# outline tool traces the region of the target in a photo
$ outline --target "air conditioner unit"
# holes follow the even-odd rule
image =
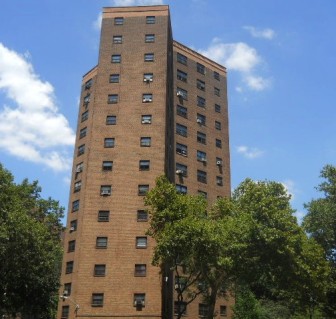
[[[221,166],[222,166],[223,163],[222,160],[217,160],[216,165]]]
[[[70,227],[69,231],[70,229],[70,233],[71,232],[75,230],[75,228],[74,227]]]
[[[202,122],[202,120],[201,119],[197,119],[197,123],[201,124]]]
[[[143,81],[147,83],[151,82],[154,80],[151,78],[144,78]]]
[[[152,99],[150,98],[145,98],[144,97],[143,102],[152,102]]]
[[[203,162],[207,162],[207,159],[205,158],[201,158],[202,163]]]
[[[147,119],[143,120],[142,119],[142,124],[150,124],[151,122],[151,120]]]
[[[76,168],[76,173],[78,173],[82,172],[82,167],[80,166]]]
[[[183,170],[176,170],[176,174],[178,175],[182,175],[183,174]]]
[[[143,300],[135,300],[134,302],[134,306],[137,307],[141,307],[145,306],[145,301]]]
[[[178,97],[182,97],[183,95],[183,93],[179,91],[177,91],[177,95]]]
[[[109,195],[110,195],[111,191],[110,193],[110,190],[102,190],[101,193],[101,195],[106,195],[104,196]]]

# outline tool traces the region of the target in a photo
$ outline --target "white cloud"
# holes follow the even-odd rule
[[[239,146],[236,148],[238,153],[242,154],[245,157],[249,159],[254,159],[260,157],[264,154],[264,151],[262,151],[256,148],[252,148],[247,146],[241,145],[243,146]]]
[[[259,29],[252,26],[244,26],[243,28],[249,32],[253,37],[257,38],[261,38],[270,40],[274,38],[275,34],[274,30],[270,29],[271,28]]]
[[[293,200],[295,196],[296,191],[295,182],[289,179],[287,180],[286,180],[280,183],[285,187],[285,188],[288,194],[291,195],[291,199]]]
[[[101,29],[102,17],[102,13],[99,13],[96,19],[92,24],[94,29],[99,31]]]
[[[199,50],[200,53],[232,70],[241,74],[243,82],[246,84],[249,89],[259,91],[263,90],[270,86],[270,80],[266,79],[259,75],[255,74],[257,67],[261,65],[263,61],[256,49],[243,42],[231,43],[223,43],[219,38],[214,38],[208,48],[204,50]]]
[[[54,94],[54,90],[51,84],[47,82],[43,82],[35,72],[32,65],[26,58],[27,54],[23,56],[9,49],[0,42],[0,92],[3,92],[9,101],[13,102],[14,106],[3,105],[0,110],[0,148],[12,155],[33,162],[43,164],[57,171],[68,169],[71,163],[71,158],[68,154],[67,147],[73,146],[75,137],[72,129],[71,129],[67,120],[59,111],[56,104]]]
[[[116,6],[137,6],[154,5],[159,5],[163,4],[163,0],[113,0],[112,3]]]

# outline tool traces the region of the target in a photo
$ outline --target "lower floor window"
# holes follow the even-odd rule
[[[206,317],[208,314],[209,310],[209,306],[206,304],[199,304],[199,316],[204,317]]]
[[[104,298],[104,294],[102,293],[93,293],[92,296],[92,306],[95,307],[101,307],[103,306]]]
[[[69,316],[69,306],[65,305],[67,306],[62,306],[62,311],[61,318],[63,319],[67,319]]]
[[[187,315],[187,303],[182,301],[174,301],[174,315],[178,315],[182,314],[183,315]]]

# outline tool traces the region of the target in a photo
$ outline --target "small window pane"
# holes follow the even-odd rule
[[[79,182],[75,182],[74,187],[74,192],[79,192],[81,188],[81,181],[77,181]]]
[[[96,248],[105,248],[107,247],[107,243],[108,239],[107,237],[97,237],[96,240]]]
[[[150,160],[140,160],[139,163],[139,170],[142,171],[148,171],[150,168]]]
[[[177,61],[182,64],[187,65],[187,61],[189,59],[185,56],[179,53],[177,53]]]
[[[70,222],[70,230],[69,228],[70,232],[72,232],[77,230],[77,220],[74,220]]]
[[[102,170],[105,171],[112,171],[113,167],[113,161],[103,161],[102,166]]]
[[[213,73],[215,79],[219,81],[220,80],[220,76],[218,72],[214,71],[214,75]]]
[[[178,123],[176,123],[176,134],[186,137],[187,137],[187,127]]]
[[[116,35],[118,36],[113,36],[113,43],[116,44],[121,44],[122,42],[122,36],[120,35]]]
[[[101,307],[103,306],[104,298],[104,294],[102,293],[93,293],[92,296],[92,306],[95,307]]]
[[[70,296],[71,294],[71,285],[72,287],[71,283],[65,283],[64,286],[63,295],[66,296]]]
[[[84,128],[80,130],[80,134],[79,137],[80,139],[85,137],[87,133],[87,127],[84,127]]]
[[[187,118],[187,108],[180,105],[177,105],[177,110],[176,108],[177,115],[181,116],[182,117]]]
[[[123,25],[124,21],[124,18],[122,17],[115,17],[114,20],[114,24],[117,25]]]
[[[135,264],[135,270],[134,275],[137,276],[142,276],[142,277],[146,276],[146,264]]]
[[[197,106],[199,106],[204,108],[206,106],[206,102],[205,98],[198,96],[197,97]]]
[[[183,89],[178,87],[177,90],[177,94],[178,98],[185,100],[189,99],[188,98],[188,93],[187,91]]]
[[[203,171],[199,170],[197,170],[197,180],[198,182],[207,183],[207,173]]]
[[[222,141],[220,139],[216,139],[216,147],[218,148],[222,148]]]
[[[106,274],[106,265],[104,264],[96,264],[94,267],[94,276],[105,276]]]
[[[136,248],[147,248],[147,237],[136,237]]]
[[[217,130],[221,130],[221,122],[217,121],[215,121],[215,127]]]
[[[76,200],[72,202],[72,212],[74,212],[79,210],[79,206],[80,202],[79,200]]]
[[[181,176],[187,177],[188,173],[187,166],[183,164],[177,163],[176,164],[176,174],[180,175]]]
[[[220,113],[221,111],[221,106],[217,104],[215,104],[215,112]]]
[[[145,210],[138,210],[137,213],[137,221],[140,222],[148,221],[148,212]]]
[[[140,140],[140,146],[143,147],[150,147],[151,145],[151,137],[141,137]]]
[[[113,104],[118,103],[118,94],[110,94],[112,95],[108,95],[108,102],[109,104]]]
[[[143,94],[143,103],[151,103],[153,100],[153,94],[148,93],[144,93],[146,94]]]
[[[198,113],[197,116],[197,123],[201,125],[206,125],[206,116],[203,115]]]
[[[83,122],[87,120],[88,119],[89,111],[86,111],[82,113],[81,118],[81,122]]]
[[[197,88],[203,91],[205,91],[205,82],[198,79],[197,80]]]
[[[146,53],[144,56],[144,61],[147,62],[153,62],[154,60],[154,53]]]
[[[151,124],[152,122],[152,115],[142,115],[141,118],[141,123],[144,124]]]
[[[116,116],[115,116],[109,115],[111,116],[107,116],[106,119],[106,124],[109,125],[116,125]]]
[[[150,43],[155,42],[155,35],[153,34],[146,34],[145,37],[145,41],[146,43]]]
[[[70,261],[66,263],[66,267],[65,272],[67,274],[74,272],[73,271],[74,262],[72,261]]]
[[[220,316],[227,316],[227,307],[225,305],[221,305],[220,308]]]
[[[180,70],[177,70],[177,79],[183,81],[183,82],[187,82],[187,73]]]
[[[103,210],[99,210],[101,211],[98,211],[98,222],[108,222],[109,220],[110,215],[110,211]]]
[[[70,241],[68,243],[68,252],[74,252],[75,250],[76,241],[74,240]]]
[[[205,74],[205,66],[199,63],[197,63],[197,72],[202,73],[200,74]]]
[[[147,83],[148,83],[153,81],[153,73],[144,73],[143,77],[143,81]]]
[[[91,88],[91,87],[93,83],[93,79],[89,79],[85,84],[84,87],[86,90]]]
[[[202,151],[197,150],[197,160],[202,162],[206,162],[207,161],[206,157],[206,153]]]
[[[216,178],[216,182],[218,186],[223,186],[223,178],[221,176],[217,176]]]
[[[155,16],[147,16],[146,19],[146,24],[155,24],[156,18]]]
[[[180,155],[187,156],[188,153],[187,146],[179,143],[176,143],[176,153]]]
[[[206,134],[201,132],[197,132],[197,142],[204,144],[206,144]]]
[[[112,187],[109,185],[102,185],[100,189],[100,194],[103,196],[110,196],[112,191]]]
[[[121,63],[121,55],[112,55],[111,60],[112,63]]]
[[[104,141],[104,147],[107,148],[113,148],[115,145],[115,139],[113,138],[105,138]]]
[[[110,83],[119,83],[120,79],[120,74],[111,74],[110,77]]]
[[[205,304],[199,304],[199,316],[203,317],[207,317],[208,315],[209,310],[209,306]]]
[[[220,96],[220,89],[215,87],[214,89],[214,93],[216,96]]]
[[[182,314],[184,316],[188,315],[187,314],[187,303],[182,301],[174,301],[174,315],[178,315]]]
[[[176,184],[176,189],[178,193],[183,194],[187,194],[187,187],[183,185]]]
[[[149,185],[138,185],[138,195],[140,196],[144,196],[148,193],[149,189]]]
[[[66,306],[62,306],[62,310],[61,319],[68,319],[69,317],[70,308],[67,304]]]
[[[78,147],[77,155],[79,155],[77,156],[84,154],[85,150],[85,144],[81,145]]]
[[[90,101],[90,94],[87,94],[84,98],[83,100],[84,104],[88,104]]]

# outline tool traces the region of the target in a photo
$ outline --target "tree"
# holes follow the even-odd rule
[[[61,256],[61,248],[60,233],[62,229],[61,219],[63,215],[63,208],[59,206],[58,202],[50,198],[46,200],[40,197],[41,190],[37,182],[29,183],[26,179],[20,184],[15,184],[12,174],[0,165],[0,257],[1,261],[0,268],[0,313],[14,316],[19,315],[23,317],[32,316],[36,318],[52,318],[58,304],[56,296],[58,291]]]

